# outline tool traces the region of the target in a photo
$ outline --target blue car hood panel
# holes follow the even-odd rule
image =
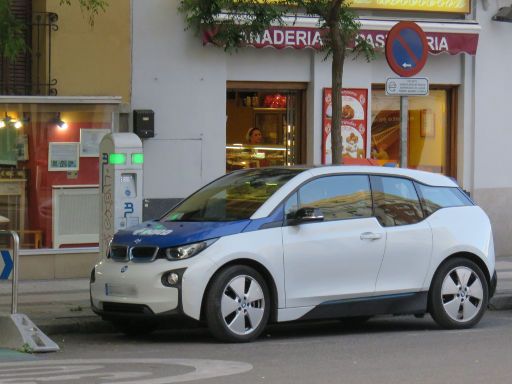
[[[140,245],[156,245],[160,247],[172,247],[206,240],[214,238],[236,234],[242,232],[251,221],[251,219],[231,222],[182,222],[172,221],[168,222],[152,221],[145,222],[140,225],[116,232],[112,244]]]

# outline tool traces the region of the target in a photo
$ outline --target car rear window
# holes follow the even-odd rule
[[[421,202],[426,215],[429,215],[442,208],[450,207],[469,206],[473,205],[472,201],[459,188],[453,187],[444,187],[428,186],[420,183],[416,183],[416,187],[419,193]]]

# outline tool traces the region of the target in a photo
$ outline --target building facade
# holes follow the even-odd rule
[[[314,19],[303,17],[285,27],[268,29],[264,35],[248,39],[249,46],[230,54],[210,43],[212,35],[195,36],[178,11],[179,0],[112,0],[105,14],[100,14],[91,30],[78,7],[60,6],[59,0],[33,1],[29,13],[50,15],[56,27],[40,42],[32,32],[31,42],[49,61],[30,66],[30,87],[12,88],[12,82],[19,79],[3,75],[11,90],[3,87],[0,99],[7,129],[0,129],[0,227],[18,230],[22,236],[22,278],[39,278],[87,276],[98,255],[98,142],[106,132],[134,130],[131,113],[135,110],[154,110],[155,136],[144,140],[144,219],[154,218],[202,185],[234,169],[274,165],[330,163],[331,65],[317,49],[321,41]],[[384,94],[386,79],[396,77],[387,63],[382,49],[389,29],[400,20],[416,20],[428,36],[429,52],[426,66],[418,76],[430,79],[429,96],[409,97],[408,167],[442,173],[455,178],[489,214],[494,225],[496,254],[512,254],[509,213],[512,197],[512,175],[508,170],[508,86],[512,81],[506,74],[512,59],[512,47],[508,42],[512,24],[491,20],[501,6],[509,6],[508,1],[471,0],[445,3],[447,8],[430,10],[406,3],[405,9],[387,9],[385,1],[360,1],[361,36],[376,47],[376,58],[368,63],[364,58],[346,59],[344,70],[343,116],[342,133],[345,161],[350,164],[371,159],[372,164],[399,165],[400,99]],[[405,6],[393,0],[387,8]],[[22,122],[22,128],[14,127],[16,121]]]
[[[132,109],[146,108],[155,110],[155,137],[144,141],[146,155],[144,193],[150,205],[160,203],[159,207],[169,206],[201,185],[230,170],[250,166],[297,163],[320,164],[329,158],[329,88],[331,84],[331,63],[311,47],[318,43],[314,34],[315,20],[299,20],[289,28],[269,30],[266,35],[250,40],[251,46],[230,55],[208,42],[208,37],[196,36],[186,28],[183,18],[177,11],[179,1],[155,1],[150,4],[135,0],[133,4],[133,50]],[[512,52],[512,46],[507,43],[512,24],[491,20],[501,6],[509,6],[508,1],[476,1],[448,2],[461,8],[447,12],[415,10],[413,4],[408,10],[364,9],[359,11],[364,36],[377,47],[377,58],[368,64],[363,58],[346,60],[344,74],[345,101],[348,107],[342,130],[348,159],[367,157],[381,163],[398,162],[398,143],[399,99],[385,95],[384,84],[387,78],[396,76],[388,66],[381,48],[387,32],[399,20],[416,20],[427,33],[431,54],[419,76],[429,78],[430,96],[410,98],[408,151],[410,167],[439,172],[454,177],[489,214],[494,224],[497,254],[512,253],[512,242],[507,234],[510,226],[508,211],[512,183],[506,160],[507,132],[507,91],[510,80],[506,74]],[[258,127],[265,140],[251,146],[247,136],[248,129]],[[164,178],[161,172],[161,162],[168,164]],[[382,5],[387,2],[364,2]]]
[[[131,5],[129,0],[112,2],[104,14],[98,15],[92,28],[76,2],[69,6],[61,5],[59,0],[16,0],[11,2],[14,11],[24,23],[26,40],[29,49],[26,54],[20,54],[13,63],[2,58],[0,142],[0,228],[19,232],[21,244],[21,278],[52,278],[86,276],[98,255],[99,197],[98,142],[105,133],[120,129],[123,112],[130,103],[131,80]],[[6,246],[7,238],[0,238],[1,246]]]

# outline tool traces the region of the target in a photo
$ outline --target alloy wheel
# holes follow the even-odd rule
[[[459,322],[466,322],[470,321],[479,314],[483,302],[484,292],[482,282],[476,272],[465,266],[459,266],[452,269],[444,278],[441,289],[441,296],[442,304],[447,315],[453,320]]]
[[[246,275],[241,275],[233,278],[224,288],[221,300],[221,311],[222,317],[228,329],[235,334],[240,335],[247,335],[254,331],[260,324],[263,318],[265,310],[265,300],[262,288],[258,282],[253,277]]]

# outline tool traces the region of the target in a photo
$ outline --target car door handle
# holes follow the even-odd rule
[[[382,238],[382,234],[381,233],[365,232],[360,235],[360,239],[363,240],[377,240]]]

